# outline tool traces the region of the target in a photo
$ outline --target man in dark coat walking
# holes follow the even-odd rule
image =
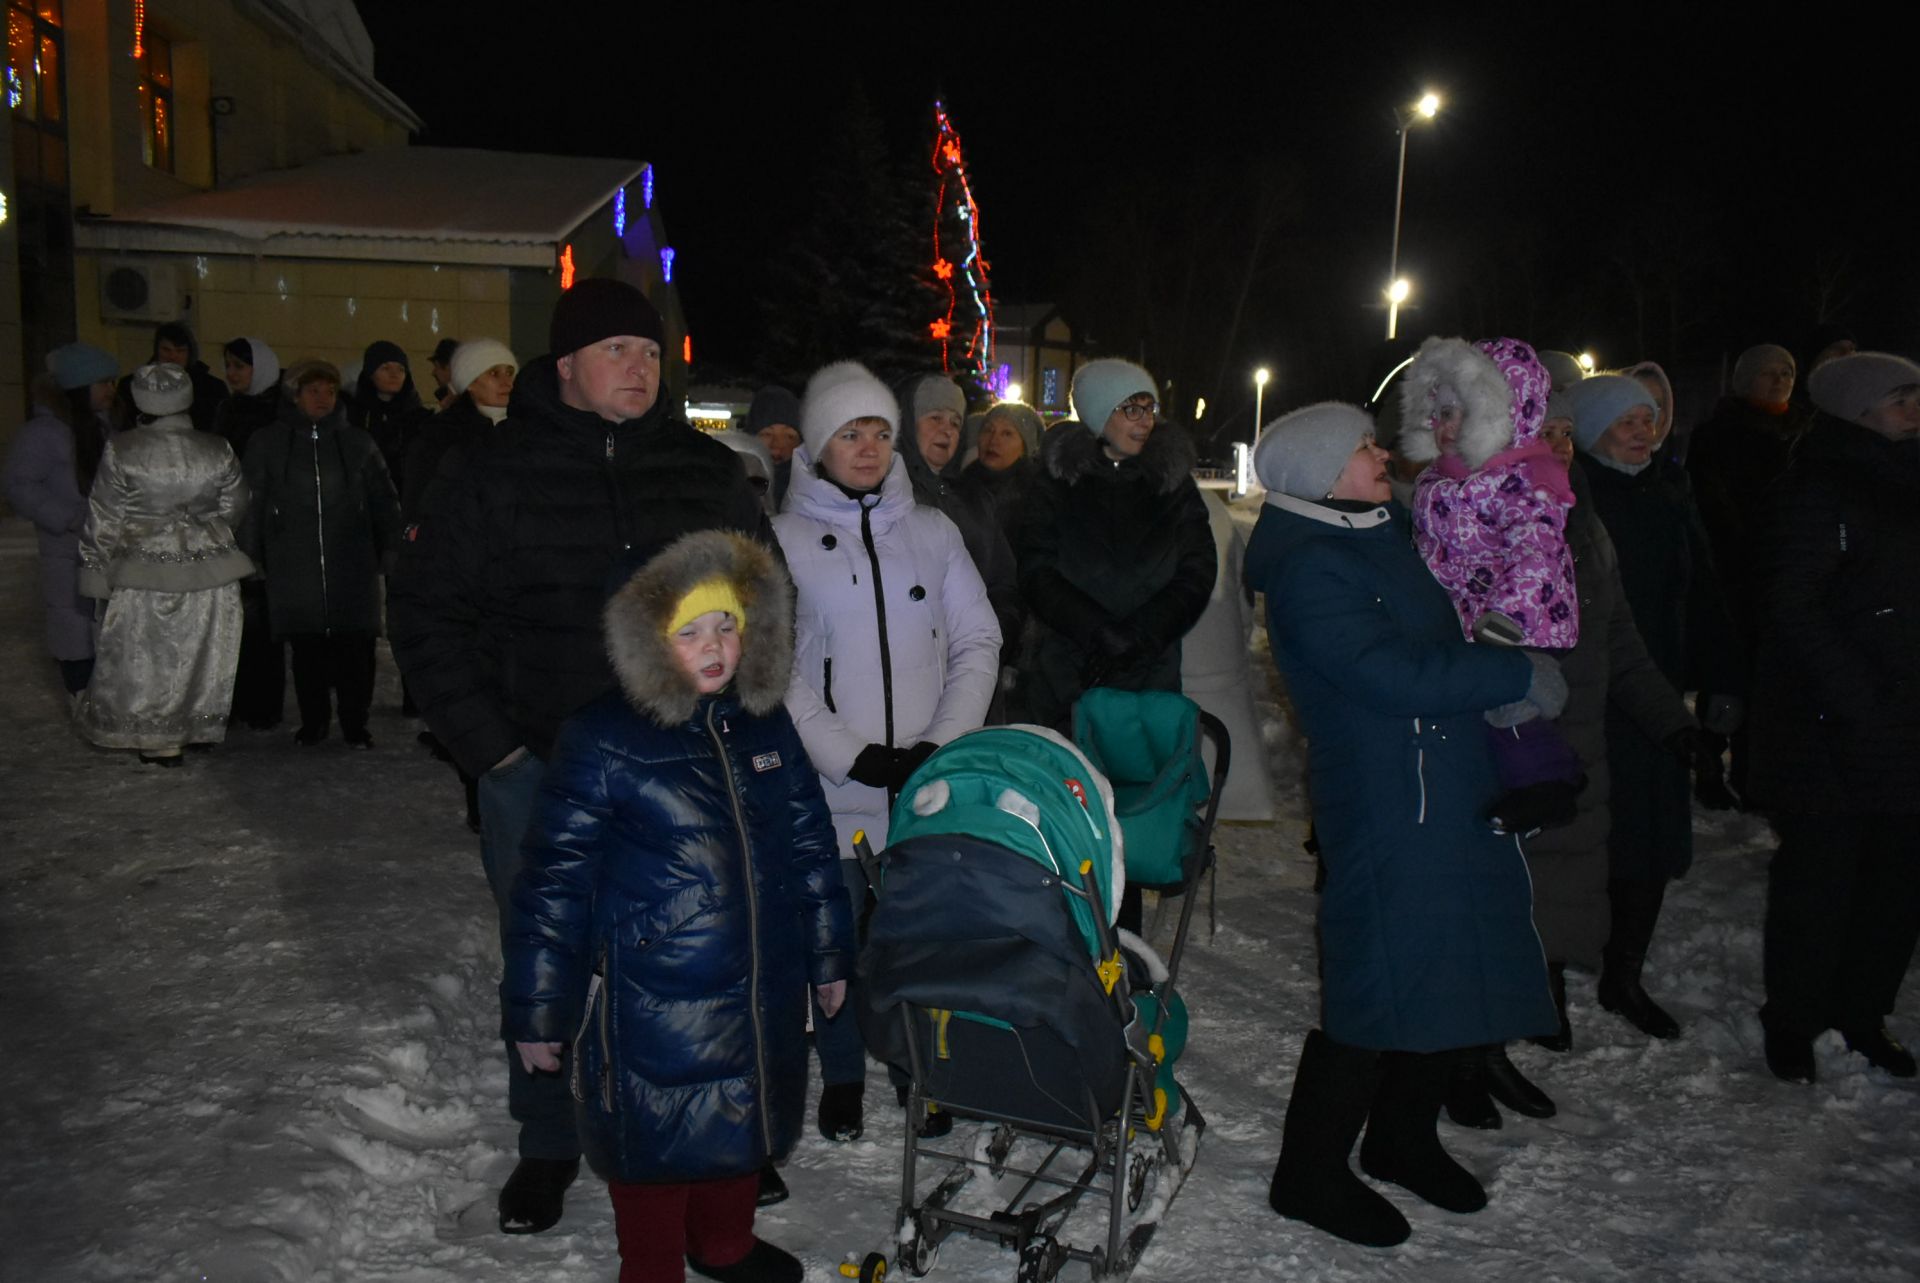
[[[644,294],[620,281],[591,278],[575,285],[557,303],[550,327],[550,351],[519,372],[506,420],[447,453],[407,530],[389,605],[395,655],[429,726],[463,768],[479,777],[483,864],[504,919],[532,803],[561,721],[617,685],[600,635],[602,607],[617,575],[689,531],[725,527],[773,542],[760,502],[733,453],[671,414],[661,398],[663,322]],[[500,1196],[500,1224],[505,1233],[535,1233],[557,1223],[581,1153],[565,1074],[530,1074],[508,1045],[510,1114],[521,1124],[519,1164]]]

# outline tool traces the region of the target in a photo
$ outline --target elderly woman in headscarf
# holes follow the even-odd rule
[[[1675,690],[1745,691],[1742,652],[1722,595],[1708,540],[1685,471],[1659,452],[1672,422],[1671,390],[1659,366],[1645,361],[1628,376],[1608,375],[1585,381],[1572,394],[1575,436],[1594,511],[1605,526],[1618,558],[1619,579],[1648,657]],[[1654,1038],[1673,1038],[1680,1032],[1678,1022],[1646,993],[1640,977],[1670,879],[1683,876],[1692,862],[1692,825],[1688,765],[1670,755],[1618,701],[1609,701],[1604,735],[1612,789],[1608,832],[1610,928],[1598,993],[1600,1003]],[[1705,725],[1722,733],[1733,729],[1740,715],[1740,701],[1731,695],[1713,695],[1698,706]]]
[[[1791,400],[1797,376],[1796,360],[1784,346],[1762,343],[1744,351],[1734,365],[1730,393],[1720,399],[1711,416],[1692,431],[1686,464],[1734,621],[1749,648],[1754,639],[1763,550],[1795,445],[1811,425],[1809,413]],[[1710,733],[1703,739],[1705,769],[1700,772],[1696,787],[1703,804],[1722,808],[1735,805],[1744,786],[1747,768],[1747,736],[1742,731],[1723,738]],[[1720,774],[1721,752],[1731,747],[1731,776]],[[1741,665],[1751,665],[1751,649],[1739,656]]]
[[[1913,850],[1920,819],[1920,684],[1913,669],[1920,650],[1920,366],[1902,357],[1870,352],[1835,358],[1809,380],[1820,417],[1797,451],[1773,524],[1771,572],[1755,608],[1763,622],[1754,690],[1752,791],[1781,838],[1769,872],[1764,958],[1766,1062],[1777,1077],[1811,1083],[1816,1075],[1813,1040],[1828,1028],[1838,1028],[1850,1049],[1894,1077],[1914,1077],[1916,1060],[1885,1028],[1920,935],[1920,871]]]

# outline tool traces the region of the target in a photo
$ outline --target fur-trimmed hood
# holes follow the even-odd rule
[[[780,707],[788,687],[793,656],[793,588],[784,568],[772,552],[742,535],[711,529],[683,536],[645,564],[610,598],[603,614],[607,653],[628,702],[663,725],[676,727],[695,716],[701,697],[692,679],[681,667],[665,632],[673,610],[693,586],[717,576],[726,579],[747,612],[741,659],[731,686],[745,712],[762,716]]]
[[[1431,337],[1424,342],[1401,384],[1401,432],[1396,445],[1402,458],[1423,463],[1438,457],[1432,424],[1432,406],[1437,388],[1448,385],[1461,400],[1464,413],[1457,444],[1460,457],[1475,472],[1501,451],[1536,441],[1545,417],[1550,381],[1531,345],[1506,337],[1471,343],[1459,338]]]
[[[1042,443],[1042,455],[1047,474],[1072,486],[1090,476],[1136,466],[1153,478],[1155,493],[1170,493],[1189,477],[1197,462],[1197,455],[1188,432],[1177,424],[1161,421],[1152,432],[1139,456],[1134,460],[1117,462],[1108,458],[1102,447],[1103,437],[1074,420],[1064,420],[1049,430]]]

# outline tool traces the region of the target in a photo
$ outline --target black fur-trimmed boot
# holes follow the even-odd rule
[[[1474,1047],[1431,1054],[1396,1052],[1382,1054],[1382,1071],[1360,1152],[1361,1170],[1375,1179],[1398,1184],[1437,1207],[1457,1213],[1474,1213],[1485,1207],[1488,1199],[1481,1182],[1444,1151],[1435,1129],[1453,1060],[1463,1056],[1482,1057],[1482,1048]]]

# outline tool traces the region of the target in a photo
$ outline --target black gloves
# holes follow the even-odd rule
[[[872,787],[887,788],[894,777],[898,749],[876,743],[865,746],[856,757],[848,772],[850,779]]]
[[[909,776],[932,755],[938,746],[924,741],[907,748],[891,747],[879,744],[869,744],[860,751],[849,770],[849,779],[897,794],[904,786]]]
[[[1519,787],[1506,792],[1489,807],[1485,815],[1496,833],[1530,836],[1546,828],[1560,827],[1571,823],[1576,818],[1578,794],[1586,783],[1584,776],[1576,782],[1554,780]]]
[[[1093,636],[1081,671],[1082,687],[1089,688],[1104,685],[1111,676],[1141,662],[1146,656],[1145,644],[1136,631],[1124,624],[1110,622],[1101,625]]]

